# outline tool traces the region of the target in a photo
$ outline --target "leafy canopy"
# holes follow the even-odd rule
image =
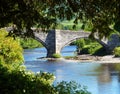
[[[29,29],[34,26],[40,27],[44,29],[55,28],[56,23],[58,20],[62,20],[66,19],[69,20],[75,18],[74,23],[77,24],[79,20],[82,22],[83,22],[83,28],[84,30],[84,26],[88,21],[92,23],[93,28],[92,29],[92,35],[96,32],[98,32],[100,37],[107,36],[111,34],[112,31],[113,33],[113,29],[117,29],[115,30],[119,31],[120,17],[119,18],[120,12],[120,0],[111,0],[113,1],[105,0],[13,0],[1,0],[0,3],[0,27],[7,26],[5,25],[11,23],[16,25],[19,32],[17,32],[18,35],[21,34],[22,29],[25,28],[27,32],[25,32],[28,36],[32,31]],[[114,24],[114,28],[110,26]]]
[[[60,19],[65,19],[69,20],[73,18],[75,18],[75,19],[74,23],[77,24],[79,20],[82,22],[83,22],[83,30],[85,25],[89,22],[91,22],[92,26],[93,26],[92,31],[92,35],[96,32],[98,32],[100,37],[106,36],[106,37],[110,35],[114,30],[113,29],[119,30],[118,27],[120,27],[120,10],[120,1],[118,0],[111,0],[113,1],[105,0],[61,0],[57,1],[51,0],[46,0],[49,2],[44,1],[44,3],[48,4],[46,5],[51,7],[48,9],[51,11],[51,15],[54,16],[58,17]],[[114,28],[110,26],[114,24],[115,25]]]

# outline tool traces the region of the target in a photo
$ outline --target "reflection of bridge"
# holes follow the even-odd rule
[[[77,32],[73,31],[75,32],[68,30],[55,30],[57,31],[52,30],[48,33],[42,32],[41,31],[37,32],[34,32],[35,38],[37,40],[43,44],[43,45],[47,50],[47,57],[52,57],[53,54],[56,53],[60,54],[62,48],[67,45],[76,40],[82,38],[88,38],[90,34],[89,32],[79,31]],[[102,46],[103,44],[103,47],[107,47],[106,42],[105,44],[105,40],[104,42],[97,40]]]

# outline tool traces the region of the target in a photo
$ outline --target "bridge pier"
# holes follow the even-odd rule
[[[34,33],[33,31],[34,35],[34,38],[43,44],[43,45],[47,50],[47,57],[53,57],[53,54],[60,54],[60,53],[62,49],[63,48],[74,41],[81,38],[88,38],[90,34],[90,32],[84,32],[83,30],[75,32],[76,31],[64,30],[51,30],[51,31],[47,33],[45,32],[40,31],[42,30],[37,30],[37,33],[35,29],[33,29]],[[119,35],[114,35],[114,34],[112,35],[110,40],[106,39],[99,40],[99,37],[98,39],[97,35],[95,35],[96,37],[96,41],[98,41],[106,50],[110,52],[111,51],[117,46],[120,46],[120,44]],[[10,31],[14,29],[13,27],[11,28],[12,27],[8,28],[10,27],[6,28],[4,28],[8,31]]]
[[[79,31],[78,32],[67,30],[51,30],[50,32],[46,33],[41,31],[37,32],[34,32],[35,37],[38,41],[42,43],[47,50],[47,57],[53,57],[53,54],[60,54],[62,49],[63,48],[74,41],[81,38],[89,38],[87,37],[91,34],[89,32]],[[108,53],[112,52],[112,51],[115,47],[120,45],[119,38],[119,37],[120,36],[116,35],[113,34],[110,39],[111,40],[109,40],[105,38],[104,38],[101,40],[100,41],[98,37],[95,37],[97,42],[98,42],[105,48]]]
[[[61,54],[61,51],[56,51],[55,49],[51,48],[52,49],[47,49],[47,57],[48,57],[52,58],[53,56],[53,54]]]
[[[35,32],[34,33],[35,39],[36,39],[43,44],[43,45],[47,50],[47,57],[53,57],[53,54],[62,54],[60,53],[62,49],[63,48],[74,41],[81,38],[88,38],[90,34],[90,32],[78,31],[77,32],[68,30],[58,30],[54,31],[56,30],[52,30],[47,33],[41,31]],[[104,44],[106,43],[102,44],[102,41],[101,43],[104,47],[106,44]]]
[[[46,37],[46,41],[47,47],[46,45],[47,53],[47,57],[53,57],[53,54],[60,54],[61,53],[62,45],[60,44],[63,39],[61,39],[61,35],[58,33],[61,31],[55,31],[53,30],[49,32],[47,37],[49,38],[48,41]],[[60,42],[59,40],[60,38]]]
[[[82,38],[86,38],[88,37],[90,33],[88,32],[80,31],[76,32],[74,31],[64,30],[60,31],[62,30],[58,30],[54,31],[56,30],[52,30],[47,33],[40,31],[34,32],[35,39],[42,43],[43,45],[47,50],[47,57],[53,57],[53,54],[61,54],[61,52],[62,48],[63,48],[69,44],[77,39]]]

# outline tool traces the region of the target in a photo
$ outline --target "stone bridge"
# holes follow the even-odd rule
[[[86,32],[82,30],[81,31],[77,31],[63,30],[52,30],[47,33],[45,32],[43,32],[40,30],[33,29],[34,33],[33,31],[35,37],[34,38],[40,42],[41,42],[43,46],[47,49],[47,57],[52,57],[54,53],[56,53],[60,54],[60,53],[62,49],[63,48],[67,45],[78,39],[83,38],[88,38],[90,34],[90,32]],[[94,36],[97,42],[99,42],[106,50],[107,51],[112,51],[116,46],[120,46],[120,39],[119,35],[115,34],[111,35],[111,37],[109,39],[105,38],[104,37],[101,41],[97,36],[99,35],[95,34]],[[8,27],[4,28],[9,32],[9,31],[13,31],[15,29],[12,27]]]
[[[46,33],[41,31],[35,32],[34,33],[35,39],[42,43],[45,48],[47,49],[47,57],[53,57],[51,56],[55,53],[60,54],[60,53],[62,49],[63,48],[67,45],[76,40],[82,38],[88,38],[90,34],[90,32],[85,32],[81,30],[82,31],[76,31],[78,32],[67,30],[58,30],[54,31],[56,30],[51,30],[50,32]],[[104,42],[106,41],[103,42],[97,39],[98,42],[105,47],[107,47],[106,43]]]

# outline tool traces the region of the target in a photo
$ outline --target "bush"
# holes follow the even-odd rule
[[[85,40],[84,39],[80,39],[74,42],[74,43],[77,47],[77,53],[79,53],[82,48],[83,50],[83,48],[85,45]]]
[[[108,53],[104,47],[99,47],[101,48],[96,49],[95,53],[92,55],[104,56],[105,55],[109,55],[111,53]]]
[[[88,50],[90,54],[94,54],[96,51],[102,47],[101,45],[97,43],[95,43],[91,44],[89,47],[88,45]]]
[[[98,54],[95,52],[102,48],[102,46],[98,43],[97,42],[90,39],[81,39],[76,41],[73,43],[77,46],[77,50],[78,54]],[[99,54],[100,54],[100,53],[99,52]]]
[[[67,82],[63,81],[59,83],[58,83],[55,88],[57,92],[58,90],[59,94],[92,94],[86,90],[86,87],[83,87],[83,89],[80,85],[73,81]]]
[[[23,60],[23,56],[22,52],[23,52],[22,48],[17,40],[16,40],[11,37],[5,37],[9,34],[5,31],[6,30],[0,29],[0,61],[8,63],[8,64],[13,63],[22,63],[24,59]]]
[[[81,49],[78,54],[91,54],[89,52],[89,48],[85,47]]]
[[[22,48],[27,49],[32,48],[43,47],[41,43],[36,40],[32,38],[27,38],[23,39],[25,38],[20,38],[20,43],[22,47]]]
[[[61,58],[61,55],[57,53],[55,53],[51,56],[54,58]]]
[[[15,69],[14,71],[14,69],[10,71],[7,67],[5,67],[0,64],[0,93],[3,94],[57,94],[55,90],[51,85],[51,84],[54,80],[54,76],[52,74],[48,73],[43,73],[35,74],[31,72],[27,71],[26,72],[24,68],[20,68],[20,66],[17,70]]]
[[[120,57],[120,47],[116,47],[113,52],[115,56],[116,57]]]
[[[99,44],[97,43],[92,43],[89,45],[84,46],[80,52],[80,54],[89,54],[93,55],[96,54],[97,56],[97,53],[96,52],[103,47]],[[101,51],[101,53],[102,53],[102,52]],[[100,53],[99,52],[99,54],[100,54]]]

